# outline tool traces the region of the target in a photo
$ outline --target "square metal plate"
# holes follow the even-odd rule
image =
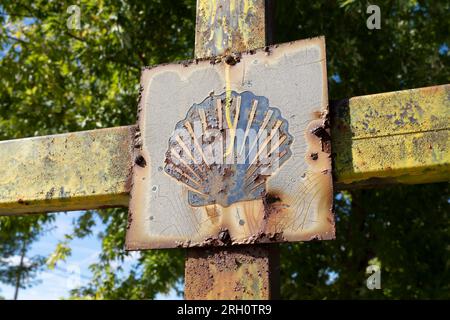
[[[223,58],[163,65],[145,69],[142,75],[138,127],[135,143],[135,159],[126,244],[128,250],[295,241],[334,238],[333,200],[329,132],[325,42],[323,37],[278,45]]]

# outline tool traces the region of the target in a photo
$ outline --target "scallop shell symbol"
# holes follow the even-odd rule
[[[282,118],[280,110],[269,106],[269,100],[263,96],[257,96],[250,92],[237,93],[233,91],[216,96],[212,95],[199,104],[195,104],[189,109],[185,118],[177,123],[174,131],[169,140],[169,146],[166,154],[164,171],[169,175],[188,187],[188,200],[190,205],[195,207],[216,204],[226,207],[239,201],[253,200],[264,197],[266,189],[266,181],[272,175],[291,157],[290,145],[293,139],[288,132],[288,122]]]

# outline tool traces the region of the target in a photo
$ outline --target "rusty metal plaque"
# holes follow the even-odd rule
[[[138,128],[135,139],[135,158],[126,245],[129,250],[160,248],[206,246],[329,239],[334,238],[333,200],[331,168],[325,47],[324,38],[314,38],[224,57],[170,64],[144,69],[141,80],[141,93],[138,111]]]

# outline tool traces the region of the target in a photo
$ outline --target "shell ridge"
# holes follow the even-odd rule
[[[188,110],[184,119],[177,122],[174,130],[169,140],[165,161],[164,172],[184,185],[188,188],[188,201],[191,206],[202,206],[216,204],[226,207],[236,202],[261,198],[265,193],[267,179],[291,156],[290,145],[293,139],[288,130],[288,121],[281,116],[281,110],[275,107],[271,107],[267,98],[263,96],[257,96],[248,90],[241,93],[232,90],[227,103],[227,92],[217,95],[210,95],[200,103],[192,105]]]

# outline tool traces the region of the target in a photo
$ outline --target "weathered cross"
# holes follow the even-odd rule
[[[143,87],[138,125],[0,142],[0,214],[7,215],[130,206],[130,229],[127,236],[127,247],[133,249],[184,246],[189,247],[193,244],[200,247],[187,249],[185,295],[189,299],[269,299],[277,296],[278,252],[276,243],[264,244],[259,243],[285,241],[332,237],[332,221],[325,215],[323,227],[317,234],[307,234],[303,228],[290,234],[281,222],[284,218],[267,218],[267,206],[280,202],[281,213],[298,222],[295,208],[306,201],[295,202],[295,189],[284,190],[278,186],[308,185],[281,178],[289,163],[303,162],[308,169],[305,173],[307,180],[316,165],[316,174],[327,176],[317,189],[324,194],[320,201],[310,200],[317,208],[331,197],[330,157],[322,157],[330,151],[308,144],[308,134],[313,134],[323,142],[331,130],[334,185],[338,190],[391,183],[424,183],[450,180],[449,130],[448,122],[450,106],[448,85],[358,97],[331,104],[328,129],[325,60],[323,38],[258,50],[271,43],[271,14],[269,2],[264,0],[216,1],[197,0],[196,65],[171,65],[144,71],[141,83]],[[261,144],[270,146],[269,155],[277,147],[279,165],[274,172],[253,175],[257,156],[244,158],[245,173],[240,172],[240,166],[215,166],[216,174],[209,174],[212,167],[195,138],[195,121],[203,131],[228,128],[224,150],[225,158],[231,149],[252,151],[249,129],[274,126],[276,135],[270,130]],[[172,190],[176,198],[181,231],[170,233],[168,228],[157,228],[158,215],[172,214],[161,194]],[[272,75],[284,75],[300,88],[300,94],[309,93],[300,110],[294,108],[298,93],[288,91],[290,83],[266,86],[255,75]],[[155,96],[162,83],[175,88],[190,84],[193,88],[172,104],[174,98],[169,91]],[[165,120],[163,112],[178,118],[160,122],[168,132],[167,136],[155,136],[150,133],[159,125],[152,122],[152,115],[167,106],[157,120]],[[196,215],[208,217],[208,223],[218,217],[224,218],[218,225],[201,229],[198,221],[187,219]],[[184,129],[194,140],[193,147],[187,147],[175,130]],[[187,164],[185,156],[195,149],[200,153],[200,164]],[[315,120],[303,108],[315,105],[316,117],[322,125],[309,126]],[[239,125],[244,136],[241,142],[234,142]],[[298,76],[297,67],[309,77],[310,83]],[[254,234],[261,222],[267,220],[262,233]],[[196,72],[203,76],[202,83],[193,83]],[[269,196],[271,192],[281,190],[283,197]],[[316,189],[305,187],[302,192],[306,196]],[[226,222],[227,217],[235,214],[237,219]],[[296,149],[304,139],[304,150]],[[214,65],[201,60],[213,58]],[[317,67],[316,71],[308,71],[308,65]],[[251,218],[255,219],[255,229],[251,227]],[[205,248],[195,236],[204,240]],[[258,129],[253,136],[260,138]],[[186,190],[178,195],[177,190]]]

